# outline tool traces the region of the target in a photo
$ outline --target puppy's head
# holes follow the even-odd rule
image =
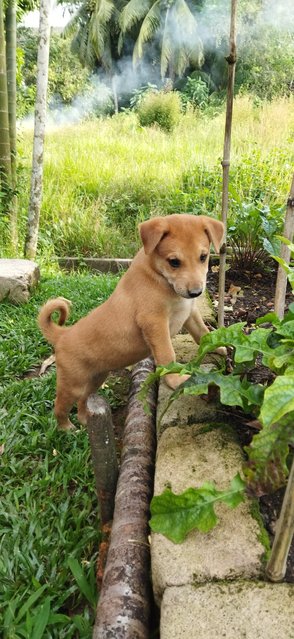
[[[149,257],[152,268],[165,278],[176,294],[185,298],[193,298],[199,296],[205,289],[209,258],[210,244],[214,245],[215,251],[219,251],[221,245],[224,229],[222,222],[206,216],[196,216],[184,214],[177,214],[169,216],[153,218],[139,225],[139,229],[145,252]]]

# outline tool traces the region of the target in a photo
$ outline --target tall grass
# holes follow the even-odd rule
[[[154,127],[141,128],[134,113],[126,113],[110,118],[85,122],[78,125],[47,129],[44,174],[44,187],[40,234],[40,251],[44,253],[130,257],[139,245],[135,227],[139,221],[151,215],[182,211],[192,211],[216,215],[220,213],[221,166],[224,126],[224,113],[208,116],[189,112],[182,116],[178,125],[169,135]],[[293,100],[284,100],[256,105],[247,95],[236,99],[234,111],[231,182],[242,198],[259,200],[271,204],[284,204],[288,192],[294,157],[294,117]],[[32,131],[24,130],[20,134],[19,145],[21,156],[20,223],[22,239],[24,231],[28,200],[31,157]],[[236,212],[233,206],[232,215]]]

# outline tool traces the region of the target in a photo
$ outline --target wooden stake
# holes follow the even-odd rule
[[[88,398],[87,405],[87,428],[90,442],[97,494],[99,505],[100,519],[102,526],[112,520],[113,516],[115,495],[118,476],[118,467],[111,412],[107,402],[100,396],[93,394]]]
[[[233,104],[236,56],[236,26],[237,0],[231,0],[230,46],[230,52],[227,58],[228,66],[227,104],[226,111],[224,146],[222,165],[223,169],[222,204],[222,220],[225,229],[224,234],[224,241],[220,251],[219,286],[218,326],[224,326],[224,307],[225,285],[226,255],[227,225],[228,199],[229,174],[230,160],[231,136]]]
[[[284,268],[279,263],[278,268],[275,295],[275,305],[274,310],[281,320],[284,316],[287,281],[287,274]],[[288,199],[283,232],[284,237],[292,241],[294,230],[294,174],[293,174],[291,187],[289,197]],[[290,261],[290,252],[289,248],[286,244],[282,243],[280,256],[288,265]]]
[[[271,555],[266,567],[266,574],[269,579],[274,582],[278,582],[282,581],[285,575],[288,554],[294,532],[294,462],[293,460],[290,473],[279,519],[278,522]]]

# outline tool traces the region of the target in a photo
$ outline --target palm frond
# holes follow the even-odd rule
[[[170,22],[170,18],[173,14],[168,6],[166,13],[162,35],[161,55],[160,59],[161,75],[162,78],[166,76],[168,70],[171,65],[172,60],[174,47],[172,37],[172,26]]]
[[[85,1],[77,11],[71,18],[63,30],[63,36],[65,37],[72,34],[89,20],[91,13],[91,4],[89,1]]]
[[[131,30],[133,26],[140,22],[148,12],[155,0],[130,0],[122,10],[120,18],[120,27],[123,34]]]
[[[95,16],[95,20],[99,23],[106,25],[111,19],[115,11],[115,3],[111,0],[97,0],[95,8],[93,14]]]
[[[168,16],[167,15],[169,32],[173,34],[172,40],[174,48],[172,66],[174,73],[178,76],[182,76],[184,72],[189,64],[193,66],[200,66],[203,60],[203,50],[202,43],[199,36],[197,21],[185,0],[176,0],[171,7]],[[162,69],[165,67],[162,64]]]
[[[160,26],[161,19],[160,4],[160,0],[156,0],[146,15],[141,26],[140,30],[139,35],[135,44],[133,55],[134,64],[143,54],[143,45],[151,39],[156,33]]]

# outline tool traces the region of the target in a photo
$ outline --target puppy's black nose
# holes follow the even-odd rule
[[[194,289],[188,290],[188,294],[190,298],[194,298],[200,296],[203,290],[202,288],[197,288],[199,289]]]

